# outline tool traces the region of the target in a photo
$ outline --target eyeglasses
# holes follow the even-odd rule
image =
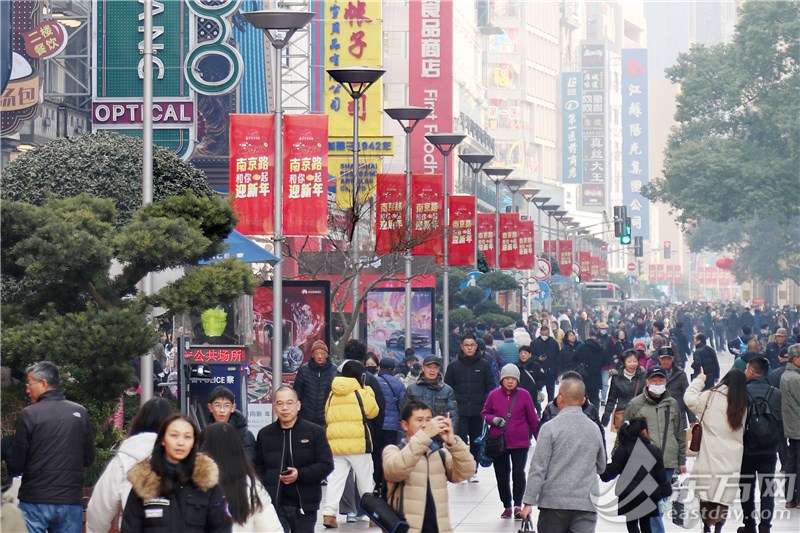
[[[475,343],[465,343],[461,345],[466,348],[477,347],[477,344]]]
[[[296,400],[289,400],[287,401],[280,401],[274,402],[274,404],[277,408],[281,408],[285,406],[290,407],[294,406],[297,402]]]
[[[212,406],[215,411],[223,412],[227,412],[232,410],[233,406],[233,404],[228,403],[224,404],[220,403],[216,403],[212,404]]]

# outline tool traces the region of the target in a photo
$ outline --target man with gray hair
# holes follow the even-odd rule
[[[789,361],[780,382],[780,389],[782,396],[782,415],[784,432],[789,441],[787,465],[783,468],[788,476],[794,475],[794,486],[792,494],[787,492],[786,508],[800,508],[800,484],[798,480],[800,476],[800,344],[795,344],[788,349]]]
[[[12,475],[23,474],[18,497],[20,501],[19,508],[23,511],[29,532],[58,531],[68,533],[80,533],[82,529],[82,490],[84,483],[84,469],[94,462],[95,450],[87,412],[83,406],[66,400],[63,392],[59,390],[59,369],[53,362],[43,361],[29,367],[27,371],[27,394],[32,403],[19,414],[12,446],[9,470]]]
[[[524,520],[530,514],[533,504],[539,508],[538,530],[554,533],[586,533],[595,531],[598,516],[593,502],[599,497],[598,476],[606,468],[606,456],[602,437],[597,425],[584,415],[582,407],[585,397],[585,387],[583,381],[576,379],[564,379],[560,384],[557,397],[562,408],[557,417],[541,427],[531,461],[521,515]]]

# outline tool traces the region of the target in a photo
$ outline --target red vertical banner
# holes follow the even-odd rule
[[[406,178],[405,174],[378,174],[377,179],[375,211],[376,209],[376,254],[381,255],[404,251],[405,245],[405,212],[407,204],[405,198]]]
[[[408,2],[409,20],[414,21],[409,27],[409,57],[408,61],[409,105],[425,107],[433,109],[431,116],[425,120],[425,127],[416,128],[412,134],[410,146],[413,171],[429,174],[441,174],[443,170],[443,157],[425,138],[426,134],[453,131],[453,54],[454,0],[438,0],[426,1],[414,0]],[[447,189],[452,190],[452,172]]]
[[[674,279],[675,283],[682,283],[682,272],[681,265],[676,265],[675,268]]]
[[[591,273],[591,264],[590,260],[591,254],[587,251],[579,251],[579,262],[581,277],[581,281],[591,281],[592,278]]]
[[[443,231],[444,227],[443,196],[443,180],[441,175],[429,174],[413,174],[412,179],[412,218],[413,222],[412,233],[412,255],[431,255],[436,256],[443,254]]]
[[[557,249],[560,254],[558,260],[561,275],[570,276],[571,274],[571,266],[573,262],[572,255],[572,240],[561,240]]]
[[[517,268],[522,269],[530,269],[534,268],[534,264],[535,258],[533,249],[534,237],[534,222],[529,220],[520,220],[518,224],[518,247],[519,245]]]
[[[233,208],[238,218],[236,229],[246,235],[265,235],[274,233],[274,211],[272,186],[274,169],[274,115],[252,114],[229,114],[230,127],[229,142],[230,147],[229,170],[229,189]]]
[[[326,236],[328,231],[328,193],[327,189],[328,171],[328,115],[284,115],[283,192],[283,231],[284,235],[307,236]]]
[[[599,269],[599,277],[602,279],[608,279],[607,264],[607,259],[602,259],[600,260]]]
[[[484,255],[489,268],[496,268],[494,263],[496,242],[495,233],[495,215],[492,213],[478,213],[478,226],[477,230],[478,240],[478,248]]]
[[[590,256],[590,271],[593,278],[600,278],[600,257]]]
[[[543,243],[543,250],[545,254],[550,254],[555,256],[557,250],[556,241],[554,240],[544,240]]]
[[[474,229],[475,197],[470,195],[451,195],[449,201],[449,238],[448,261],[451,266],[471,266],[475,265],[474,248],[475,233]]]
[[[519,213],[501,213],[499,220],[500,229],[499,250],[499,269],[512,269],[516,267],[518,261],[519,247],[519,236],[518,231],[519,217]]]
[[[666,279],[666,265],[664,264],[658,264],[657,267],[657,273],[656,277],[657,279],[657,283],[661,283],[665,281]]]
[[[652,284],[656,284],[657,269],[656,264],[652,263],[651,262],[648,266],[648,282]]]

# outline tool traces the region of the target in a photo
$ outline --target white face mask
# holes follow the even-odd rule
[[[608,330],[606,329],[601,329],[600,332],[601,335],[606,335]]]
[[[541,335],[541,339],[544,341],[546,341],[549,337],[549,335]]]
[[[665,384],[661,384],[659,385],[650,385],[648,388],[651,393],[657,396],[663,395],[666,390],[666,386]]]

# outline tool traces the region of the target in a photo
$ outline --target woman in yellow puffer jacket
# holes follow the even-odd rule
[[[333,379],[331,392],[326,403],[325,415],[326,425],[326,435],[333,454],[334,462],[334,471],[329,475],[325,503],[323,507],[323,525],[327,528],[337,528],[336,515],[350,469],[354,470],[359,493],[373,492],[374,487],[372,453],[372,437],[365,419],[373,419],[378,415],[379,409],[372,388],[364,386],[364,365],[358,361],[348,360],[343,364],[340,375]]]

